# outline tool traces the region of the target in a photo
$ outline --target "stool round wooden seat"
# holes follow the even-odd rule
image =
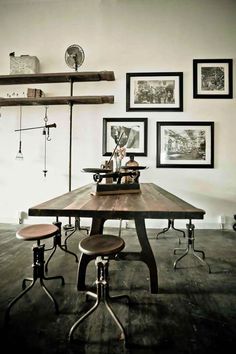
[[[45,285],[43,280],[61,279],[63,286],[65,283],[63,276],[45,277],[44,268],[44,258],[45,244],[40,244],[41,240],[53,237],[59,232],[58,226],[51,224],[36,224],[34,225],[30,225],[22,228],[16,232],[16,238],[25,241],[37,241],[37,244],[34,244],[32,248],[33,252],[33,262],[32,266],[33,272],[33,278],[24,278],[22,282],[22,287],[23,291],[10,302],[6,310],[5,317],[5,323],[7,323],[9,319],[10,310],[15,303],[25,294],[33,287],[38,278],[41,286],[50,299],[54,304],[56,312],[57,313],[59,312],[57,303],[55,299]],[[30,283],[26,288],[26,282],[30,281]]]
[[[96,293],[89,291],[86,292],[86,300],[89,295],[96,300],[94,306],[88,310],[85,314],[74,323],[69,332],[68,338],[70,342],[73,338],[73,334],[75,330],[79,325],[83,321],[91,314],[96,310],[100,303],[100,301],[104,303],[108,311],[119,328],[121,333],[119,339],[126,341],[126,336],[125,331],[120,321],[113,311],[110,305],[110,300],[115,298],[116,299],[126,298],[129,302],[129,297],[126,295],[122,295],[110,296],[109,291],[109,273],[108,275],[109,258],[116,255],[125,247],[125,243],[123,239],[119,237],[112,235],[99,234],[91,236],[85,238],[80,241],[79,246],[80,251],[88,255],[96,257],[95,263],[97,271],[96,286]]]
[[[79,247],[80,251],[88,255],[95,256],[107,256],[111,255],[116,254],[122,250],[125,246],[125,243],[123,239],[116,236],[111,235],[107,235],[103,234],[105,235],[96,235],[87,237],[84,239],[79,243]]]
[[[17,238],[22,240],[29,241],[40,240],[52,237],[58,233],[58,227],[52,224],[38,224],[34,225],[30,225],[25,227],[21,229],[16,232],[16,236]]]

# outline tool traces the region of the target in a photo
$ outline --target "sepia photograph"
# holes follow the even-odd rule
[[[125,147],[126,152],[127,157],[131,154],[138,156],[147,156],[147,118],[103,118],[103,156],[108,156],[112,154],[112,152],[117,144],[121,147]]]
[[[210,59],[207,60],[203,59],[195,59],[193,62],[193,98],[233,98],[232,60],[233,59],[222,59],[218,60]]]
[[[214,168],[214,122],[191,122],[187,123],[179,122],[157,122],[157,167],[201,167]]]
[[[183,73],[161,73],[126,73],[126,111],[183,111]]]

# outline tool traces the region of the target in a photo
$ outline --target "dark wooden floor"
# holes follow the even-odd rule
[[[1,348],[5,345],[7,349],[1,353],[9,353],[16,348],[26,353],[42,354],[68,353],[115,354],[122,353],[139,354],[158,353],[162,354],[231,353],[235,344],[236,334],[236,265],[235,261],[236,249],[236,235],[235,231],[207,230],[195,230],[196,248],[204,250],[206,254],[206,259],[211,268],[212,273],[190,254],[179,263],[179,269],[173,271],[173,263],[177,256],[173,256],[173,250],[178,244],[177,233],[172,230],[155,240],[156,230],[148,230],[148,236],[158,264],[159,282],[159,295],[154,295],[149,293],[149,274],[145,264],[138,262],[112,261],[110,267],[111,292],[128,294],[131,299],[130,306],[124,301],[114,303],[113,309],[119,317],[128,334],[128,345],[126,349],[117,339],[119,331],[103,305],[76,330],[74,343],[68,344],[67,340],[68,332],[75,321],[92,305],[91,301],[85,303],[85,293],[76,291],[76,278],[77,264],[74,257],[58,249],[49,264],[49,275],[63,275],[67,284],[63,286],[56,280],[47,282],[48,287],[59,303],[60,315],[55,315],[53,305],[38,283],[12,309],[8,328],[3,328],[3,320],[6,307],[11,299],[21,291],[21,282],[24,276],[31,276],[32,272],[32,243],[19,241],[15,237],[15,231],[20,225],[0,224],[0,302],[2,335]],[[139,250],[135,230],[126,229],[121,232],[128,249]],[[79,254],[78,249],[78,241],[87,235],[84,231],[77,231],[68,241],[69,249]],[[93,286],[95,274],[93,261],[88,266],[87,284]],[[118,234],[118,229],[107,229],[114,234]]]

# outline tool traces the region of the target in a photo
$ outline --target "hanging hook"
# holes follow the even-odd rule
[[[47,131],[47,141],[51,141],[50,133],[50,129],[48,126]]]
[[[45,178],[47,173],[48,172],[46,168],[47,152],[47,141],[50,141],[51,139],[49,133],[49,127],[47,127],[48,118],[47,116],[47,112],[48,106],[45,106],[45,115],[44,119],[45,125],[43,129],[43,135],[45,136],[44,145],[44,168],[43,173]]]
[[[45,106],[45,118],[44,116],[45,126],[47,123],[48,119],[47,114],[48,106]]]
[[[23,160],[22,147],[21,132],[22,128],[21,130],[22,124],[22,106],[20,106],[20,120],[19,124],[20,122],[19,137],[19,149],[17,154],[16,157],[17,160]]]
[[[44,131],[43,135],[45,135],[44,146],[44,170],[43,168],[44,177],[46,177],[47,170],[46,167],[47,151],[46,147],[47,143],[46,145],[47,140],[46,133],[46,128],[44,128],[43,133]]]

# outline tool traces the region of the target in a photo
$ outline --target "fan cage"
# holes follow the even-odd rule
[[[82,47],[76,44],[73,44],[66,49],[65,56],[65,61],[68,66],[76,70],[83,64],[85,56],[84,51]]]

